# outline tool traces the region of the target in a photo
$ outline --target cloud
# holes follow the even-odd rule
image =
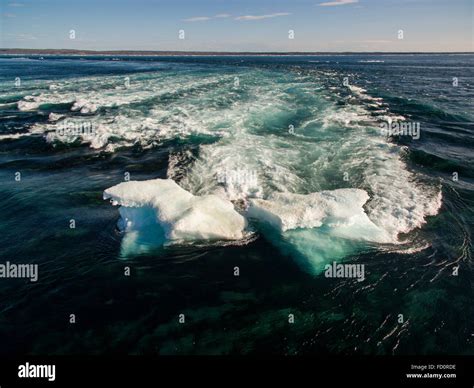
[[[4,13],[0,15],[7,18],[12,18],[16,17],[16,15],[11,13]]]
[[[17,41],[22,41],[37,40],[37,37],[31,34],[8,34],[6,35],[10,37]]]
[[[185,19],[183,19],[183,21],[188,22],[193,22],[206,21],[211,19],[211,17],[204,16],[200,16],[198,17],[193,17]]]
[[[223,13],[221,14],[217,14],[214,16],[213,17],[209,16],[198,16],[185,19],[183,19],[183,21],[188,22],[195,22],[206,21],[217,18],[227,18],[231,16],[232,15]]]
[[[11,2],[13,3],[8,3],[8,6],[13,7],[23,7],[24,5],[23,3]]]
[[[280,13],[278,13],[262,15],[248,15],[236,17],[235,20],[242,20],[246,21],[251,20],[259,20],[277,17],[290,15],[290,13],[284,12]]]
[[[290,13],[284,12],[269,14],[259,15],[247,15],[235,17],[234,20],[259,20],[273,18],[277,17],[290,15]],[[212,16],[197,16],[184,19],[182,21],[189,22],[199,22],[206,21],[214,19],[227,18],[231,17],[233,15],[223,13]]]
[[[318,6],[336,6],[350,4],[358,3],[360,1],[358,0],[333,0],[335,1],[326,2],[318,4]]]

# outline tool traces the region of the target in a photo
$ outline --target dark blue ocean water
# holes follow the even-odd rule
[[[39,264],[39,280],[0,279],[0,332],[3,336],[1,354],[238,354],[261,353],[288,354],[474,354],[474,330],[472,236],[474,193],[474,55],[332,55],[304,57],[81,57],[0,57],[0,262]],[[117,228],[118,209],[102,199],[102,191],[121,182],[128,173],[133,181],[171,177],[187,190],[199,195],[215,191],[214,173],[241,168],[258,174],[262,199],[276,192],[305,194],[342,188],[364,189],[371,198],[365,207],[370,219],[399,244],[375,238],[361,245],[334,232],[332,226],[299,229],[280,234],[252,224],[252,236],[239,244],[182,243],[150,248],[146,243],[126,245],[127,234]],[[365,265],[365,280],[325,278],[320,265],[333,261]],[[379,124],[389,120],[420,124],[420,139],[407,136],[380,137]],[[222,188],[234,204],[252,195],[254,188],[239,182]],[[64,136],[57,132],[66,121],[81,133]],[[75,314],[76,323],[70,324],[70,314]],[[360,233],[356,223],[350,233]],[[83,132],[93,127],[93,135]]]

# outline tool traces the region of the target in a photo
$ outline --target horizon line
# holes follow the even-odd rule
[[[0,48],[0,54],[21,54],[34,53],[47,55],[64,54],[80,55],[83,53],[98,54],[102,54],[131,55],[135,54],[166,55],[252,55],[315,55],[328,54],[332,55],[343,54],[396,54],[400,55],[415,54],[474,54],[474,51],[399,51],[401,52],[393,51],[217,51],[195,50],[132,50],[125,49],[117,50],[101,50],[79,49],[52,49],[44,48],[40,49],[20,48]]]

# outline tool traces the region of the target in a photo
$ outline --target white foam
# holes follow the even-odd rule
[[[366,93],[366,89],[363,88],[355,85],[348,85],[348,87],[351,91],[360,96],[365,94]]]
[[[153,241],[157,246],[165,242],[208,240],[237,240],[243,238],[246,221],[234,208],[231,202],[222,199],[215,195],[195,196],[183,189],[173,181],[169,179],[155,179],[155,180],[123,182],[104,191],[104,199],[110,199],[113,205],[120,205],[121,227],[128,233],[133,235],[136,241],[140,240],[140,233],[147,234],[149,227],[158,231]],[[161,227],[161,231],[156,228]]]
[[[367,102],[371,102],[375,103],[376,107],[382,104],[383,99],[378,97],[374,97],[368,94],[367,95],[367,90],[361,87],[354,85],[349,85],[348,88],[360,99]]]
[[[351,88],[362,103],[339,106],[333,103],[334,99],[323,93],[313,94],[314,84],[268,82],[264,78],[255,90],[256,98],[247,104],[240,104],[227,114],[231,117],[229,134],[216,143],[201,146],[198,157],[180,183],[189,191],[200,194],[215,193],[231,200],[242,199],[250,203],[248,215],[272,227],[264,232],[275,245],[319,269],[326,260],[333,260],[375,244],[400,244],[411,237],[400,235],[422,226],[429,216],[435,215],[441,205],[441,190],[435,185],[426,183],[408,169],[403,159],[403,148],[388,142],[379,129],[378,121],[386,119],[388,114],[376,117],[365,106],[380,100],[367,94],[364,88]],[[308,119],[295,127],[293,136],[289,136],[286,128],[277,128],[275,134],[268,132],[275,119],[284,122],[287,111],[299,109],[281,89],[298,88],[312,97],[312,102],[306,102],[305,106],[310,112]],[[219,185],[217,177],[227,171],[249,171],[258,177],[258,184],[229,184]],[[335,185],[358,188],[330,191],[326,189]]]
[[[94,113],[97,111],[98,107],[96,104],[88,102],[87,100],[83,99],[79,99],[77,100],[76,100],[71,108],[71,111],[76,111],[80,110],[80,113],[85,114]]]
[[[198,101],[185,98],[177,104],[153,105],[144,111],[131,105],[134,104],[146,106],[150,99],[171,98],[175,95],[186,95],[187,90],[215,85],[222,77],[208,76],[198,79],[184,75],[177,79],[165,78],[159,73],[147,75],[148,79],[132,81],[130,88],[124,88],[122,77],[107,77],[107,82],[94,79],[85,79],[69,84],[65,82],[60,92],[55,90],[46,92],[27,100],[23,100],[18,103],[19,109],[35,110],[42,104],[72,104],[71,110],[88,116],[71,116],[68,121],[91,124],[96,130],[97,137],[80,134],[76,136],[55,136],[56,128],[54,120],[47,123],[37,123],[29,130],[36,133],[43,132],[47,140],[66,143],[79,141],[89,144],[93,148],[104,148],[112,153],[118,147],[130,147],[138,144],[145,149],[152,147],[164,140],[177,137],[184,137],[196,134],[223,135],[219,127],[226,118],[216,114],[212,99]],[[103,107],[116,107],[113,116],[98,110]],[[233,84],[233,77],[227,76],[229,89]],[[206,110],[202,109],[202,104],[206,104]],[[209,93],[216,92],[211,89]]]
[[[376,122],[393,118],[387,111],[375,112],[366,108],[380,106],[383,100],[371,96],[362,88],[351,84],[348,104],[340,104],[341,87],[327,87],[323,79],[341,77],[337,72],[316,72],[309,74],[246,69],[240,75],[240,87],[234,88],[234,71],[222,74],[212,72],[199,74],[156,72],[133,76],[127,88],[122,77],[99,77],[61,82],[60,92],[53,88],[37,96],[28,96],[18,103],[18,109],[37,109],[41,104],[70,103],[74,110],[88,115],[70,114],[67,120],[78,126],[92,123],[93,133],[59,136],[60,123],[55,120],[30,127],[30,133],[43,133],[48,141],[71,142],[79,141],[112,153],[117,148],[138,145],[144,148],[152,147],[166,139],[191,136],[195,134],[219,136],[219,140],[201,145],[197,159],[178,174],[181,188],[174,183],[130,182],[107,189],[105,195],[119,203],[126,231],[125,244],[136,248],[145,237],[155,245],[161,232],[163,241],[193,241],[197,239],[241,239],[245,221],[234,209],[230,201],[241,200],[250,204],[249,214],[272,226],[278,235],[271,239],[277,246],[283,241],[314,262],[350,253],[355,241],[397,243],[399,235],[422,225],[428,216],[436,214],[441,204],[440,188],[420,180],[402,161],[402,148],[387,142]],[[169,163],[168,177],[175,176],[173,170],[182,168],[178,163]],[[185,213],[170,206],[177,201],[187,209]],[[288,132],[288,124],[294,124],[294,135]],[[351,187],[355,189],[331,190],[338,187]],[[224,220],[229,215],[230,225]],[[344,173],[349,179],[341,180]]]
[[[39,107],[42,103],[38,98],[31,96],[27,96],[22,100],[18,101],[17,106],[17,108],[21,111],[30,111],[38,109]]]
[[[32,135],[29,133],[16,133],[14,134],[0,134],[0,140],[13,140],[28,136]]]
[[[58,121],[64,117],[65,116],[61,114],[57,114],[53,112],[51,112],[48,117],[48,121],[53,122],[54,122]]]
[[[408,171],[400,158],[399,147],[386,143],[381,143],[379,147],[381,151],[392,149],[392,153],[384,153],[374,154],[368,162],[364,172],[364,184],[373,192],[372,197],[367,206],[368,214],[375,224],[383,228],[394,237],[420,227],[426,222],[426,218],[437,214],[442,204],[442,193],[439,187],[426,185],[418,179],[412,172]],[[389,164],[391,168],[385,168]]]

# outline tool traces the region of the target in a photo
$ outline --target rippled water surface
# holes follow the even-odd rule
[[[473,354],[474,330],[472,239],[474,175],[474,55],[354,55],[346,56],[250,57],[0,57],[0,208],[0,261],[39,264],[39,280],[35,283],[18,279],[2,279],[0,329],[4,336],[1,353],[81,354],[116,353],[201,354],[258,353]],[[176,237],[156,222],[156,208],[140,205],[130,214],[134,227],[127,229],[117,207],[103,200],[103,191],[127,180],[172,179],[194,196],[215,195],[246,221],[239,239],[202,239],[204,224]],[[365,280],[324,277],[324,265],[334,262],[365,265]],[[419,124],[420,136],[388,136],[381,129],[387,122]],[[202,207],[189,210],[198,220]],[[69,314],[76,314],[77,324],[69,324]],[[178,322],[181,313],[186,317],[184,325]]]

